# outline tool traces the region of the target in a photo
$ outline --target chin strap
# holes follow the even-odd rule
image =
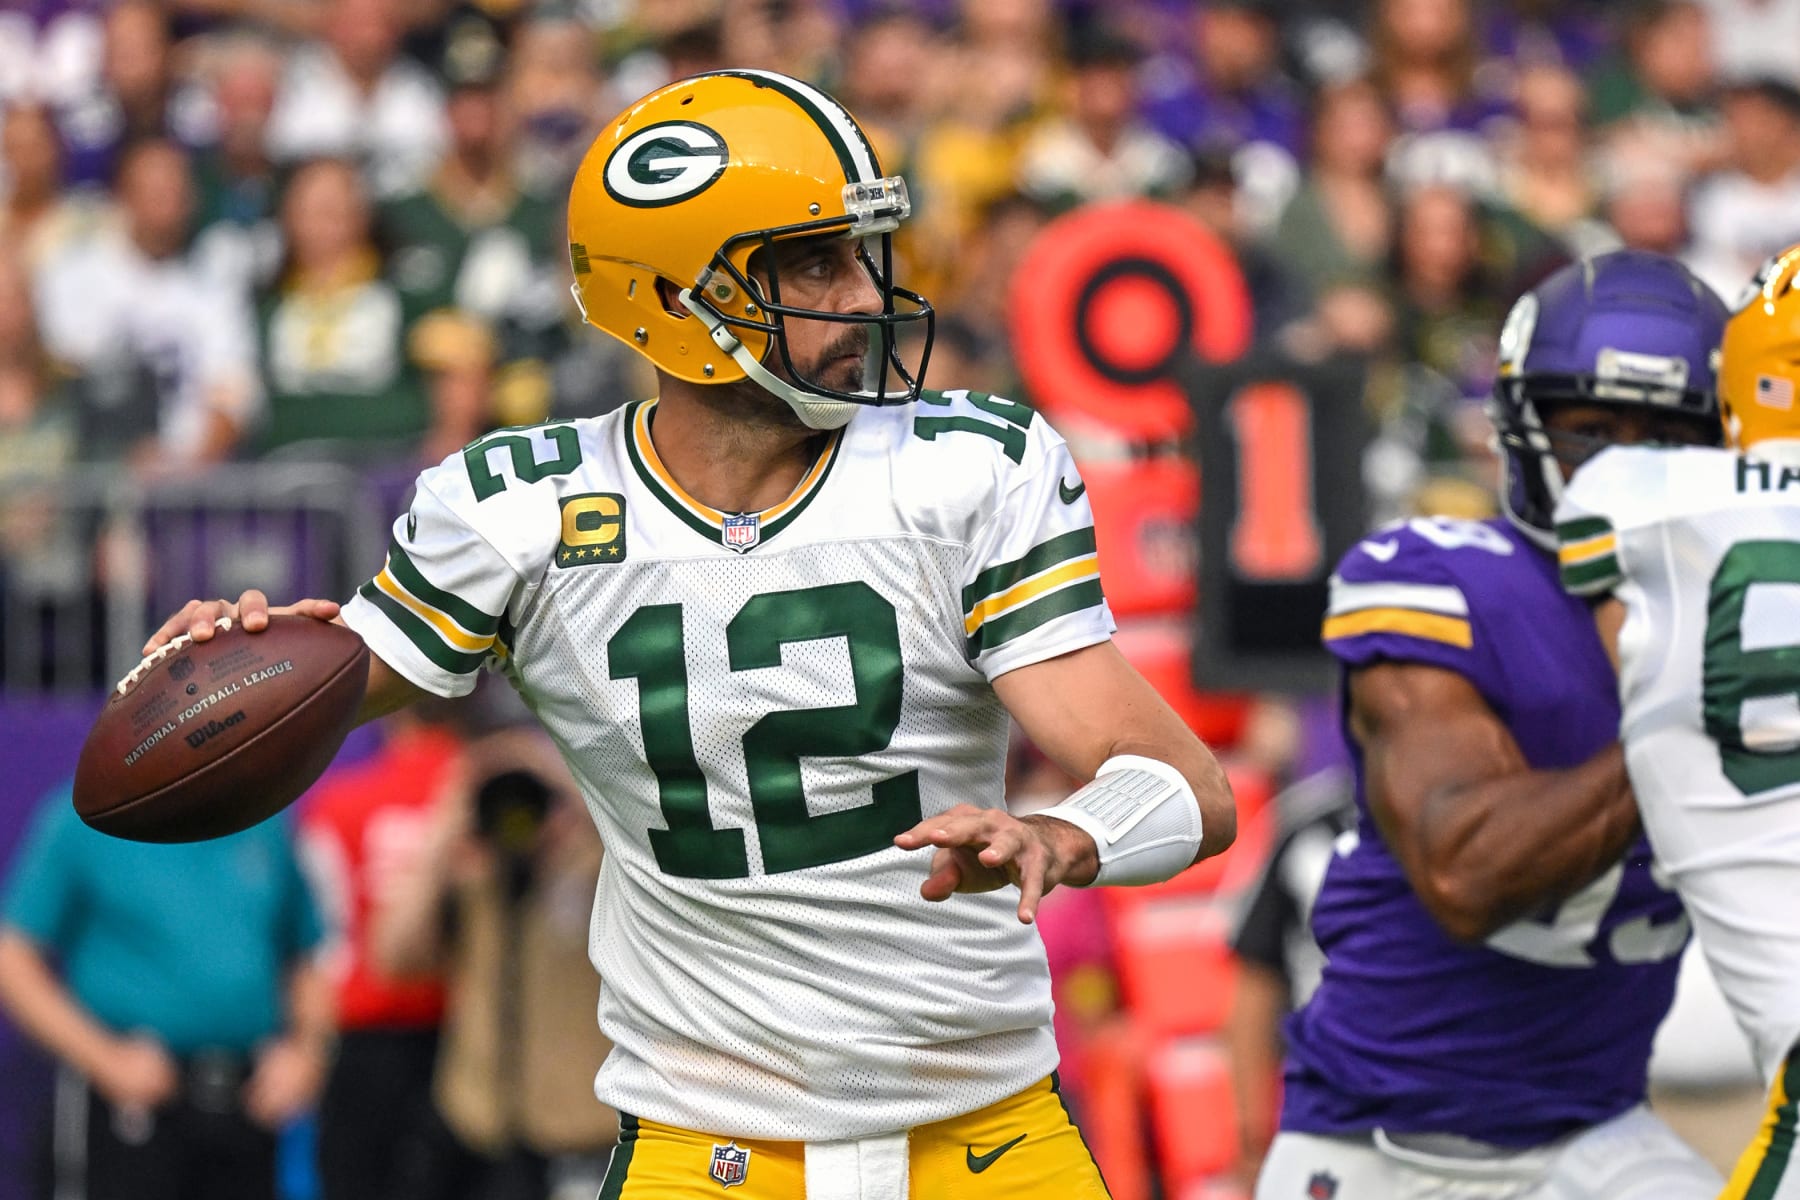
[[[678,294],[679,302],[703,323],[716,347],[731,358],[751,380],[786,403],[810,429],[822,431],[836,430],[848,423],[862,405],[854,402],[833,399],[812,393],[774,375],[750,351],[710,305],[694,300],[691,289],[684,288]]]

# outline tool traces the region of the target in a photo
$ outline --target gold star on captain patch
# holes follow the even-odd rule
[[[585,558],[589,556],[591,552],[588,548],[583,548],[578,553],[578,557]]]
[[[567,563],[572,559],[573,555],[571,551],[565,550],[560,553],[560,558],[562,562]]]
[[[620,552],[619,548],[615,545],[608,547],[608,552],[610,556],[615,558],[619,556]]]

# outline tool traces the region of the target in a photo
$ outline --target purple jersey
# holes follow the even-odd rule
[[[1283,1129],[1311,1133],[1444,1132],[1510,1147],[1537,1145],[1614,1116],[1643,1099],[1652,1038],[1669,1006],[1688,923],[1676,896],[1652,880],[1649,848],[1641,839],[1621,863],[1555,909],[1516,923],[1478,945],[1457,943],[1427,914],[1371,819],[1355,743],[1357,774],[1357,835],[1341,840],[1312,913],[1314,933],[1328,960],[1319,989],[1290,1022]],[[1561,590],[1555,561],[1502,521],[1469,522],[1417,519],[1373,535],[1350,552],[1334,577],[1324,643],[1349,669],[1383,660],[1416,662],[1455,671],[1471,682],[1511,732],[1532,768],[1576,766],[1616,739],[1620,715],[1614,678],[1587,607]]]

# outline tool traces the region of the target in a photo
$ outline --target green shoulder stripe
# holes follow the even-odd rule
[[[472,634],[482,637],[491,636],[499,626],[499,617],[484,612],[453,594],[434,585],[418,570],[396,538],[389,543],[389,566],[394,576],[413,596],[448,616]]]
[[[1601,516],[1587,516],[1559,523],[1556,527],[1557,539],[1562,543],[1578,542],[1611,533],[1615,530],[1609,519]]]
[[[1607,554],[1600,558],[1573,564],[1563,564],[1560,569],[1561,582],[1565,590],[1579,594],[1589,594],[1609,590],[1623,580],[1622,574],[1616,555]]]
[[[1020,558],[985,569],[963,590],[962,601],[965,614],[973,610],[978,603],[990,596],[1006,590],[1022,580],[1063,562],[1097,552],[1094,529],[1089,526],[1053,537],[1035,547]]]
[[[1104,597],[1099,579],[1090,579],[1050,593],[1031,603],[983,623],[966,643],[967,656],[972,659],[1044,624],[1059,617],[1102,604]]]
[[[444,642],[426,622],[384,593],[372,581],[362,585],[358,593],[379,608],[388,618],[428,660],[451,674],[469,674],[479,669],[487,657],[486,653],[468,653],[456,650]]]

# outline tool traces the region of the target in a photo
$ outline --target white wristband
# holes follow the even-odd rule
[[[1183,775],[1166,762],[1134,755],[1119,755],[1102,762],[1094,780],[1040,814],[1068,822],[1090,834],[1098,848],[1099,868],[1093,884],[1135,886],[1163,882],[1193,863],[1202,839],[1202,818],[1197,798]]]

